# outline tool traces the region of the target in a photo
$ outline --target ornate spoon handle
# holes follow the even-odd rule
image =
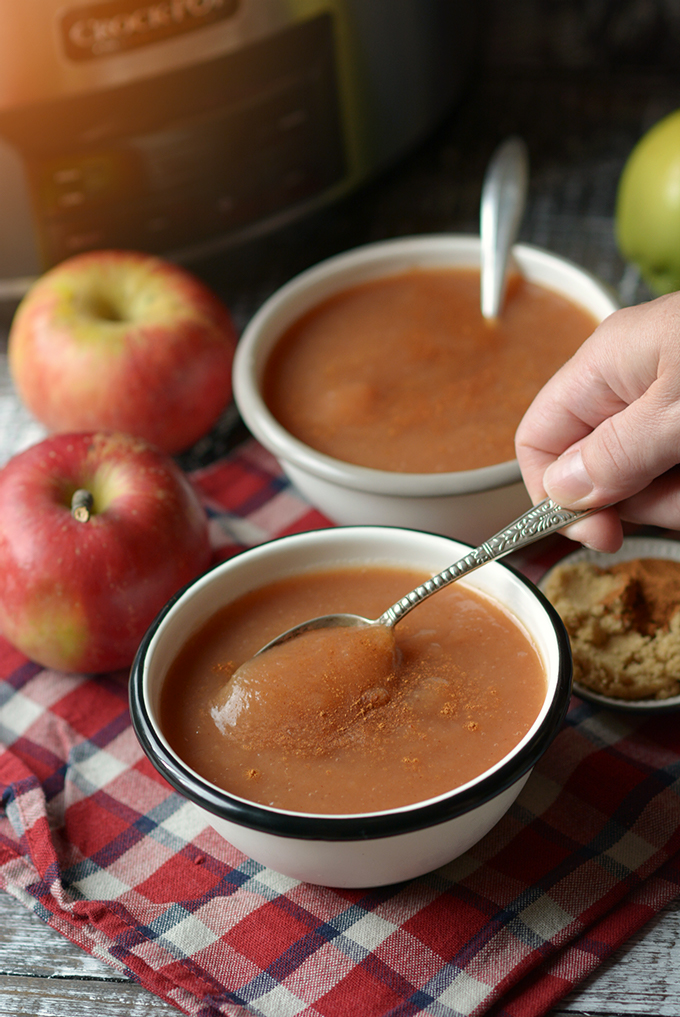
[[[513,522],[449,567],[412,591],[383,613],[377,622],[391,627],[417,605],[434,593],[472,571],[487,563],[500,558],[564,527],[598,510],[572,511],[559,506],[550,499],[544,499]]]

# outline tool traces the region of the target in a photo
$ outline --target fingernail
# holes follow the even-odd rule
[[[549,496],[559,504],[571,506],[585,498],[593,491],[594,485],[584,465],[580,450],[576,449],[563,455],[550,465],[545,472],[543,480],[544,486]]]

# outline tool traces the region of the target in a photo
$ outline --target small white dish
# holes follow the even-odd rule
[[[599,552],[586,548],[582,548],[567,555],[549,569],[536,585],[544,592],[548,578],[553,570],[559,565],[587,562],[606,568],[618,562],[639,558],[665,558],[680,561],[680,540],[654,536],[625,537],[622,546],[617,552],[611,553]],[[575,681],[573,681],[573,694],[580,698],[607,708],[630,713],[661,714],[680,710],[680,695],[663,699],[625,700],[600,694]]]

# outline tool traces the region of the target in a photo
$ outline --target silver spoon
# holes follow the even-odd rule
[[[258,651],[256,656],[303,633],[314,629],[340,627],[381,626],[391,629],[411,610],[434,593],[483,565],[524,547],[600,509],[574,511],[561,507],[550,499],[545,499],[530,509],[506,527],[442,572],[429,579],[388,608],[378,619],[369,619],[351,613],[338,613],[316,617],[292,627],[269,642]]]
[[[525,143],[519,137],[511,137],[501,144],[494,153],[487,169],[483,183],[480,212],[481,254],[481,308],[483,317],[492,320],[498,317],[502,307],[506,286],[509,255],[518,233],[525,206],[528,183],[528,155]]]

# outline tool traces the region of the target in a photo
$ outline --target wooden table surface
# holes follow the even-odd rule
[[[477,231],[481,181],[486,162],[496,144],[511,133],[521,133],[530,147],[532,184],[521,239],[550,249],[581,264],[610,284],[626,304],[650,296],[616,252],[612,222],[617,181],[627,154],[644,129],[678,104],[678,63],[621,60],[613,42],[607,72],[602,72],[602,31],[592,54],[582,45],[577,59],[555,45],[545,50],[547,29],[555,30],[555,9],[572,14],[571,32],[588,25],[578,0],[556,5],[545,0],[527,0],[509,5],[493,0],[490,5],[498,21],[485,46],[469,90],[442,128],[419,150],[357,194],[267,238],[211,257],[193,267],[226,300],[241,328],[266,296],[293,274],[324,257],[366,241],[421,232]],[[47,926],[11,896],[0,893],[0,1014],[10,1017],[169,1017],[178,1011],[84,952]],[[551,1014],[650,1015],[680,1017],[680,901],[662,911]],[[16,403],[6,373],[2,342],[13,308],[0,306],[0,462],[39,436],[34,424]],[[179,460],[189,469],[228,450],[240,432],[230,414],[206,443]],[[612,26],[618,9],[606,3]],[[641,19],[640,40],[644,41],[645,19]],[[620,5],[630,13],[636,4]],[[649,17],[650,4],[640,2]]]

